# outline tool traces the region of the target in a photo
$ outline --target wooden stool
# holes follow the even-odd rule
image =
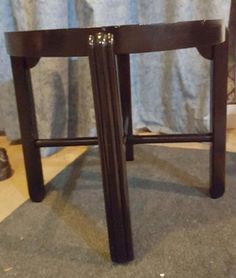
[[[133,260],[133,252],[125,160],[133,160],[133,144],[183,142],[211,142],[211,175],[210,194],[212,198],[217,198],[223,195],[225,186],[225,150],[226,116],[227,66],[227,59],[228,41],[225,29],[220,20],[211,20],[207,21],[197,21],[169,24],[141,25],[120,26],[82,29],[48,30],[5,33],[7,49],[11,59],[19,117],[23,148],[29,193],[32,201],[39,202],[44,198],[45,192],[39,147],[90,145],[99,144],[101,160],[106,213],[111,257],[114,262],[123,263]],[[148,136],[132,135],[131,98],[129,54],[179,49],[196,47],[203,57],[212,61],[211,123],[211,132],[207,134],[191,134]],[[40,139],[37,132],[35,110],[31,84],[30,69],[36,65],[41,57],[69,57],[71,56],[89,56],[93,89],[94,100],[98,137],[58,139]]]

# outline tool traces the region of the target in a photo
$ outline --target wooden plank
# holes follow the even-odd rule
[[[57,57],[80,56],[88,56],[89,52],[88,47],[88,38],[91,33],[93,35],[99,32],[112,33],[115,41],[114,50],[116,54],[140,53],[145,52],[170,50],[219,44],[225,40],[224,27],[222,20],[208,20],[206,21],[194,21],[174,23],[164,24],[142,25],[132,25],[107,27],[93,28],[69,29],[46,30],[19,32],[11,32],[5,33],[6,43],[8,53],[12,56],[37,57]]]

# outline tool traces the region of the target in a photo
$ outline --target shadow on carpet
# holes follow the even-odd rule
[[[203,277],[214,278],[236,278],[236,155],[229,153],[227,157],[227,190],[223,198],[214,201],[208,197],[209,175],[209,151],[147,146],[137,146],[135,150],[135,162],[128,162],[129,191],[135,260],[127,265],[116,265],[111,263],[109,255],[105,217],[100,165],[98,150],[94,148],[71,164],[48,184],[46,199],[41,203],[33,203],[28,201],[19,208],[10,216],[0,224],[0,277],[66,277],[71,278],[100,277],[109,278],[121,277],[150,278],[154,277],[193,278]]]

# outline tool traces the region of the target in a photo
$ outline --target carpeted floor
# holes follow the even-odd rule
[[[227,191],[223,198],[216,200],[210,199],[207,194],[209,177],[208,152],[199,150],[174,149],[170,148],[149,146],[137,146],[135,162],[128,162],[129,186],[131,213],[135,254],[135,259],[132,263],[125,265],[115,265],[110,262],[108,248],[100,170],[100,166],[97,149],[93,149],[68,167],[49,184],[47,198],[41,203],[26,202],[9,217],[0,224],[0,277],[8,277],[31,278],[48,277],[85,278],[89,277],[120,278],[132,277],[139,278],[169,277],[178,278],[236,278],[236,154],[228,154],[227,161]]]

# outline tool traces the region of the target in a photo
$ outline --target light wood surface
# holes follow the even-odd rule
[[[0,222],[4,219],[9,215],[29,198],[27,190],[23,158],[21,145],[10,145],[5,137],[0,137],[0,146],[6,148],[12,167],[14,172],[11,178],[0,182]],[[68,165],[86,151],[86,147],[68,147],[63,149],[57,153],[49,157],[43,159],[43,168],[45,183],[47,183]],[[162,146],[178,148],[199,149],[209,149],[209,143],[181,143],[179,144],[159,144]],[[236,152],[236,129],[230,129],[227,133],[227,151],[232,152]]]
[[[0,221],[1,221],[27,200],[29,198],[27,190],[26,181],[22,151],[21,145],[10,145],[5,137],[0,137],[0,146],[6,148],[9,158],[10,162],[14,172],[11,178],[0,182]],[[45,183],[48,182],[60,172],[69,164],[86,151],[86,147],[71,147],[67,148],[64,148],[57,153],[49,157],[43,159],[43,170]]]

